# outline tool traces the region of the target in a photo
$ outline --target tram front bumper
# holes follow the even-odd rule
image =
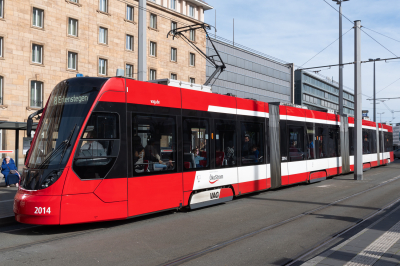
[[[17,222],[29,224],[50,225],[56,225],[60,224],[60,210],[61,196],[40,196],[28,194],[24,193],[23,191],[19,190],[16,195],[14,199],[14,204],[13,209],[15,214],[15,218]]]

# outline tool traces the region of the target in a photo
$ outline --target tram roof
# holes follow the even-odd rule
[[[27,130],[27,123],[25,122],[20,122],[4,121],[0,121],[0,130],[4,129],[5,130]],[[33,123],[32,128],[32,130],[36,130],[38,123]]]

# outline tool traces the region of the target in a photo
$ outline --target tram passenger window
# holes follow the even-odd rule
[[[241,145],[241,157],[242,165],[255,164],[260,164],[264,162],[264,145],[263,140],[264,136],[263,131],[263,123],[247,123],[241,122],[241,138],[242,136]]]
[[[307,127],[307,142],[308,140],[307,147],[307,159],[315,159],[314,138],[314,133],[315,135],[314,128],[312,127]]]
[[[134,174],[146,173],[150,173],[152,174],[160,172],[176,171],[176,125],[175,118],[170,117],[147,115],[133,115],[133,156]]]
[[[328,148],[328,152],[327,156],[330,157],[337,157],[341,155],[339,155],[340,147],[340,140],[339,142],[340,135],[339,128],[335,126],[329,128]]]
[[[117,114],[113,113],[109,113],[93,112],[86,126],[83,134],[79,142],[77,151],[74,159],[73,168],[77,175],[82,179],[93,179],[104,178],[111,168],[116,160],[118,156],[120,146],[119,133],[119,118]]]
[[[371,146],[371,153],[375,154],[376,152],[377,154],[377,143],[376,134],[376,130],[370,130],[370,138],[371,142],[370,140]]]
[[[203,119],[185,118],[183,120],[183,148],[184,154],[183,158],[184,164],[184,169],[192,169],[196,168],[198,170],[206,168],[209,168],[210,149],[209,136],[210,138],[209,125],[208,120]]]
[[[315,139],[315,149],[316,157],[317,159],[324,158],[328,158],[328,142],[327,138],[328,136],[327,132],[327,128],[326,128],[322,126],[316,126]]]
[[[384,150],[385,152],[389,152],[393,151],[393,137],[392,133],[386,132],[384,132]]]
[[[215,123],[215,156],[216,160],[215,164],[216,168],[236,166],[236,153],[237,149],[236,144],[236,125],[235,121],[217,120]]]
[[[349,155],[353,156],[354,154],[354,138],[353,140],[354,134],[354,127],[350,127],[348,128],[349,136]]]
[[[304,129],[303,127],[295,126],[290,126],[288,127],[289,131],[289,160],[292,161],[297,161],[304,160],[306,156],[305,154],[304,147]]]
[[[363,154],[369,154],[370,152],[370,146],[369,137],[369,133],[367,129],[362,129],[363,150]]]

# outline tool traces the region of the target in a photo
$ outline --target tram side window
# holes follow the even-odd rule
[[[354,154],[354,138],[353,140],[354,134],[354,127],[350,127],[348,128],[349,136],[349,155],[353,156]]]
[[[184,153],[183,157],[184,165],[184,169],[195,169],[200,170],[205,168],[209,168],[210,149],[210,145],[209,141],[210,137],[209,126],[208,120],[204,119],[184,118],[183,121],[183,149]]]
[[[85,128],[84,132],[78,145],[78,148],[74,159],[73,168],[77,175],[82,179],[95,179],[104,178],[111,168],[116,160],[120,149],[119,130],[119,114],[111,113],[93,112]]]
[[[371,153],[370,144],[369,134],[369,130],[365,129],[362,129],[363,148],[363,154],[369,154]]]
[[[314,128],[312,127],[307,127],[307,142],[308,140],[307,147],[307,159],[315,159],[314,139],[314,133],[315,135]]]
[[[264,138],[263,129],[263,123],[249,123],[241,122],[241,138],[242,136],[241,145],[241,159],[242,165],[256,164],[260,164],[264,162],[264,149],[263,136]]]
[[[376,130],[370,130],[370,137],[371,149],[371,153],[375,154],[376,152],[377,154],[377,143],[376,134]]]
[[[236,166],[236,153],[237,149],[236,144],[236,121],[220,120],[215,120],[215,156],[216,160],[215,164],[216,168]]]
[[[315,139],[315,149],[316,157],[317,159],[324,158],[328,158],[328,132],[327,134],[328,129],[326,127],[320,126],[316,126]]]
[[[171,172],[176,171],[176,121],[174,117],[170,117],[150,115],[137,115],[133,114],[133,138],[132,142],[133,146],[133,156],[134,174],[153,174],[161,172]]]
[[[392,133],[386,132],[384,132],[384,150],[385,152],[389,152],[393,151],[393,137]]]
[[[335,126],[329,128],[328,148],[328,152],[327,157],[336,157],[340,156],[340,136],[339,127]]]
[[[304,147],[304,129],[303,127],[295,126],[289,126],[289,160],[292,161],[297,161],[304,160],[306,156],[305,154]]]

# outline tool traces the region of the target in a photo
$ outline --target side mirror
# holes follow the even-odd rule
[[[35,112],[30,115],[29,116],[27,120],[27,137],[30,138],[31,138],[31,134],[33,123],[33,117],[35,117],[35,116],[40,114],[44,112],[42,111],[45,109],[40,109],[42,110],[39,110]]]

